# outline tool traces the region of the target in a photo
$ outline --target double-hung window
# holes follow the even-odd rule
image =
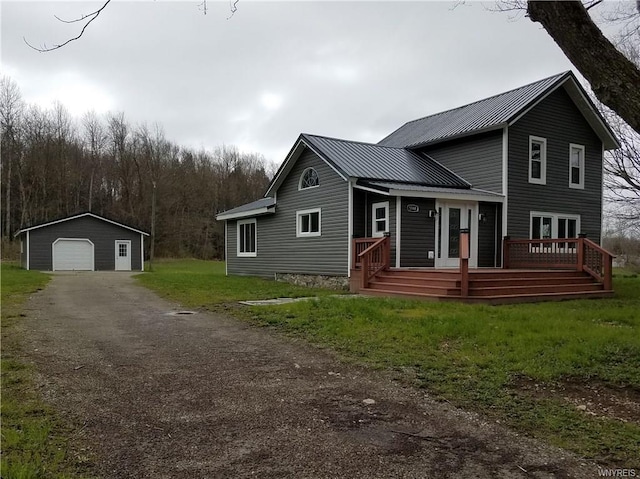
[[[529,183],[546,185],[546,170],[547,142],[545,138],[530,136],[529,139]]]
[[[296,216],[297,237],[304,237],[321,236],[321,209],[312,209],[308,210],[297,211]]]
[[[257,256],[257,224],[256,219],[251,219],[249,220],[242,220],[237,222],[237,257],[253,257]]]
[[[582,145],[570,144],[569,169],[569,188],[584,189],[585,161],[585,147]]]

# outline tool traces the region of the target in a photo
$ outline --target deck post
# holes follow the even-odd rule
[[[585,245],[584,238],[587,236],[580,234],[578,238],[577,249],[577,271],[582,273],[583,269],[585,252]]]
[[[461,297],[468,297],[469,293],[469,273],[468,268],[470,252],[469,236],[469,229],[461,229],[459,238],[460,250],[460,264],[461,286]]]
[[[503,241],[503,266],[502,264],[503,269],[509,269],[509,244],[510,236],[504,236]]]
[[[468,258],[461,258],[460,262],[461,284],[461,297],[465,298],[469,296],[469,269],[468,265],[469,261]]]
[[[612,271],[612,266],[613,256],[608,254],[604,255],[603,264],[604,288],[604,289],[609,291],[613,290]]]
[[[363,289],[367,288],[368,284],[369,268],[369,259],[368,255],[365,254],[361,259],[361,289]]]

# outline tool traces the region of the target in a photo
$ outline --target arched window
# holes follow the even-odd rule
[[[319,178],[317,172],[313,167],[305,169],[300,178],[299,189],[311,188],[319,186]]]

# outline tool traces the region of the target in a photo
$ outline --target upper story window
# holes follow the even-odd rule
[[[298,237],[321,236],[321,209],[312,209],[310,210],[296,211],[296,228],[297,232],[296,236]]]
[[[249,220],[242,220],[237,222],[237,257],[253,257],[257,256],[257,223],[255,219],[251,219]]]
[[[529,136],[529,182],[536,184],[546,184],[546,139],[541,137]]]
[[[569,171],[569,187],[572,188],[584,189],[585,163],[585,147],[582,145],[570,144]]]
[[[300,178],[299,186],[299,190],[316,187],[319,186],[319,178],[317,172],[313,167],[305,169]]]
[[[374,203],[372,206],[372,237],[380,237],[384,236],[384,234],[389,232],[389,202],[387,201],[385,202]]]

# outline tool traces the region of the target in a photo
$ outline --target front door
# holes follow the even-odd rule
[[[126,271],[131,271],[131,240],[115,240],[115,270]]]
[[[478,210],[477,203],[452,201],[438,201],[436,205],[437,212],[436,247],[437,252],[435,266],[441,268],[455,268],[459,267],[460,250],[460,229],[470,229],[470,250],[469,267],[477,267],[477,248]]]

